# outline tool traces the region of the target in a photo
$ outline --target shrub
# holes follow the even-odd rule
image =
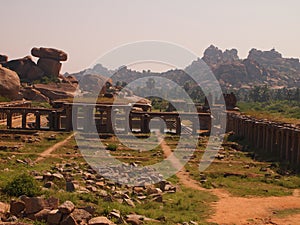
[[[7,183],[3,190],[4,190],[5,193],[11,196],[15,196],[18,197],[22,195],[27,195],[25,196],[33,197],[39,195],[41,191],[41,189],[36,180],[31,176],[27,174],[21,174],[23,175],[16,176],[11,182]]]
[[[116,151],[117,149],[117,145],[115,144],[109,144],[106,148],[107,150],[112,151]]]

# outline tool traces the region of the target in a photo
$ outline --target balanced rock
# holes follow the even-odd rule
[[[42,48],[34,48],[31,50],[31,54],[36,57],[41,58],[45,58],[52,59],[58,61],[67,61],[68,57],[66,53],[60,50],[59,50],[52,48],[46,48],[40,47]]]
[[[53,77],[57,78],[59,75],[61,68],[62,64],[58,61],[52,59],[44,58],[40,58],[37,64],[40,69],[44,71],[45,75],[49,77]]]
[[[10,99],[14,99],[18,97],[18,95],[20,88],[20,80],[17,74],[13,71],[3,67],[0,64],[0,96],[2,96],[6,97]]]

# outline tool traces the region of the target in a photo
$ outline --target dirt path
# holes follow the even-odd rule
[[[47,149],[39,155],[39,156],[35,161],[35,163],[37,163],[43,160],[47,157],[51,155],[51,153],[58,149],[59,148],[65,145],[74,135],[74,133],[72,134],[62,141],[58,143],[57,143],[49,148]]]
[[[275,197],[252,197],[254,198],[237,197],[231,196],[225,189],[214,189],[210,190],[202,188],[199,183],[190,177],[188,172],[183,168],[176,174],[180,181],[180,183],[186,187],[196,190],[209,192],[217,196],[220,199],[212,205],[215,211],[215,214],[211,216],[212,217],[206,221],[210,222],[225,225],[237,224],[236,225],[264,224],[283,225],[288,224],[295,225],[300,224],[300,214],[295,215],[284,218],[277,218],[273,212],[276,211],[288,209],[300,209],[300,190],[294,190],[293,196]],[[160,140],[161,146],[164,152],[165,157],[171,156],[172,152],[170,148],[164,140]]]

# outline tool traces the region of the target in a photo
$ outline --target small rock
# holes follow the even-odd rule
[[[75,208],[75,204],[74,206],[73,202],[69,201],[65,201],[64,203],[59,206],[58,207],[59,211],[63,214],[70,214]]]
[[[20,214],[21,212],[25,210],[25,203],[21,201],[11,201],[10,204],[10,213],[15,216],[21,215]]]
[[[44,209],[38,212],[39,213],[34,214],[34,218],[39,221],[47,221],[48,215],[51,210],[47,209]]]
[[[97,217],[93,218],[90,220],[89,219],[88,225],[114,225],[114,223],[107,218],[102,216],[101,217]]]
[[[53,210],[48,213],[47,222],[48,224],[55,225],[59,224],[62,217],[62,213],[60,212],[59,211],[59,210],[55,209],[57,210]]]

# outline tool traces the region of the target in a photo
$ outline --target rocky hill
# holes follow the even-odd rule
[[[190,80],[186,73],[195,73],[199,74],[199,65],[204,61],[209,66],[224,90],[230,89],[251,88],[255,86],[267,85],[272,88],[278,88],[287,87],[289,88],[300,87],[300,66],[299,59],[285,58],[278,52],[274,49],[267,51],[262,51],[254,49],[250,50],[248,57],[245,59],[240,59],[238,56],[238,50],[232,49],[223,51],[212,45],[205,50],[201,61],[200,59],[196,60],[184,70],[171,70],[161,73],[156,73],[149,71],[138,72],[130,69],[125,66],[115,71],[110,71],[101,65],[96,65],[94,68],[82,71],[72,75],[80,79],[80,77],[87,73],[101,74],[105,76],[113,73],[112,80],[115,82],[119,81],[129,83],[138,79],[150,76],[157,76],[171,79],[177,83],[183,86],[186,82]]]

